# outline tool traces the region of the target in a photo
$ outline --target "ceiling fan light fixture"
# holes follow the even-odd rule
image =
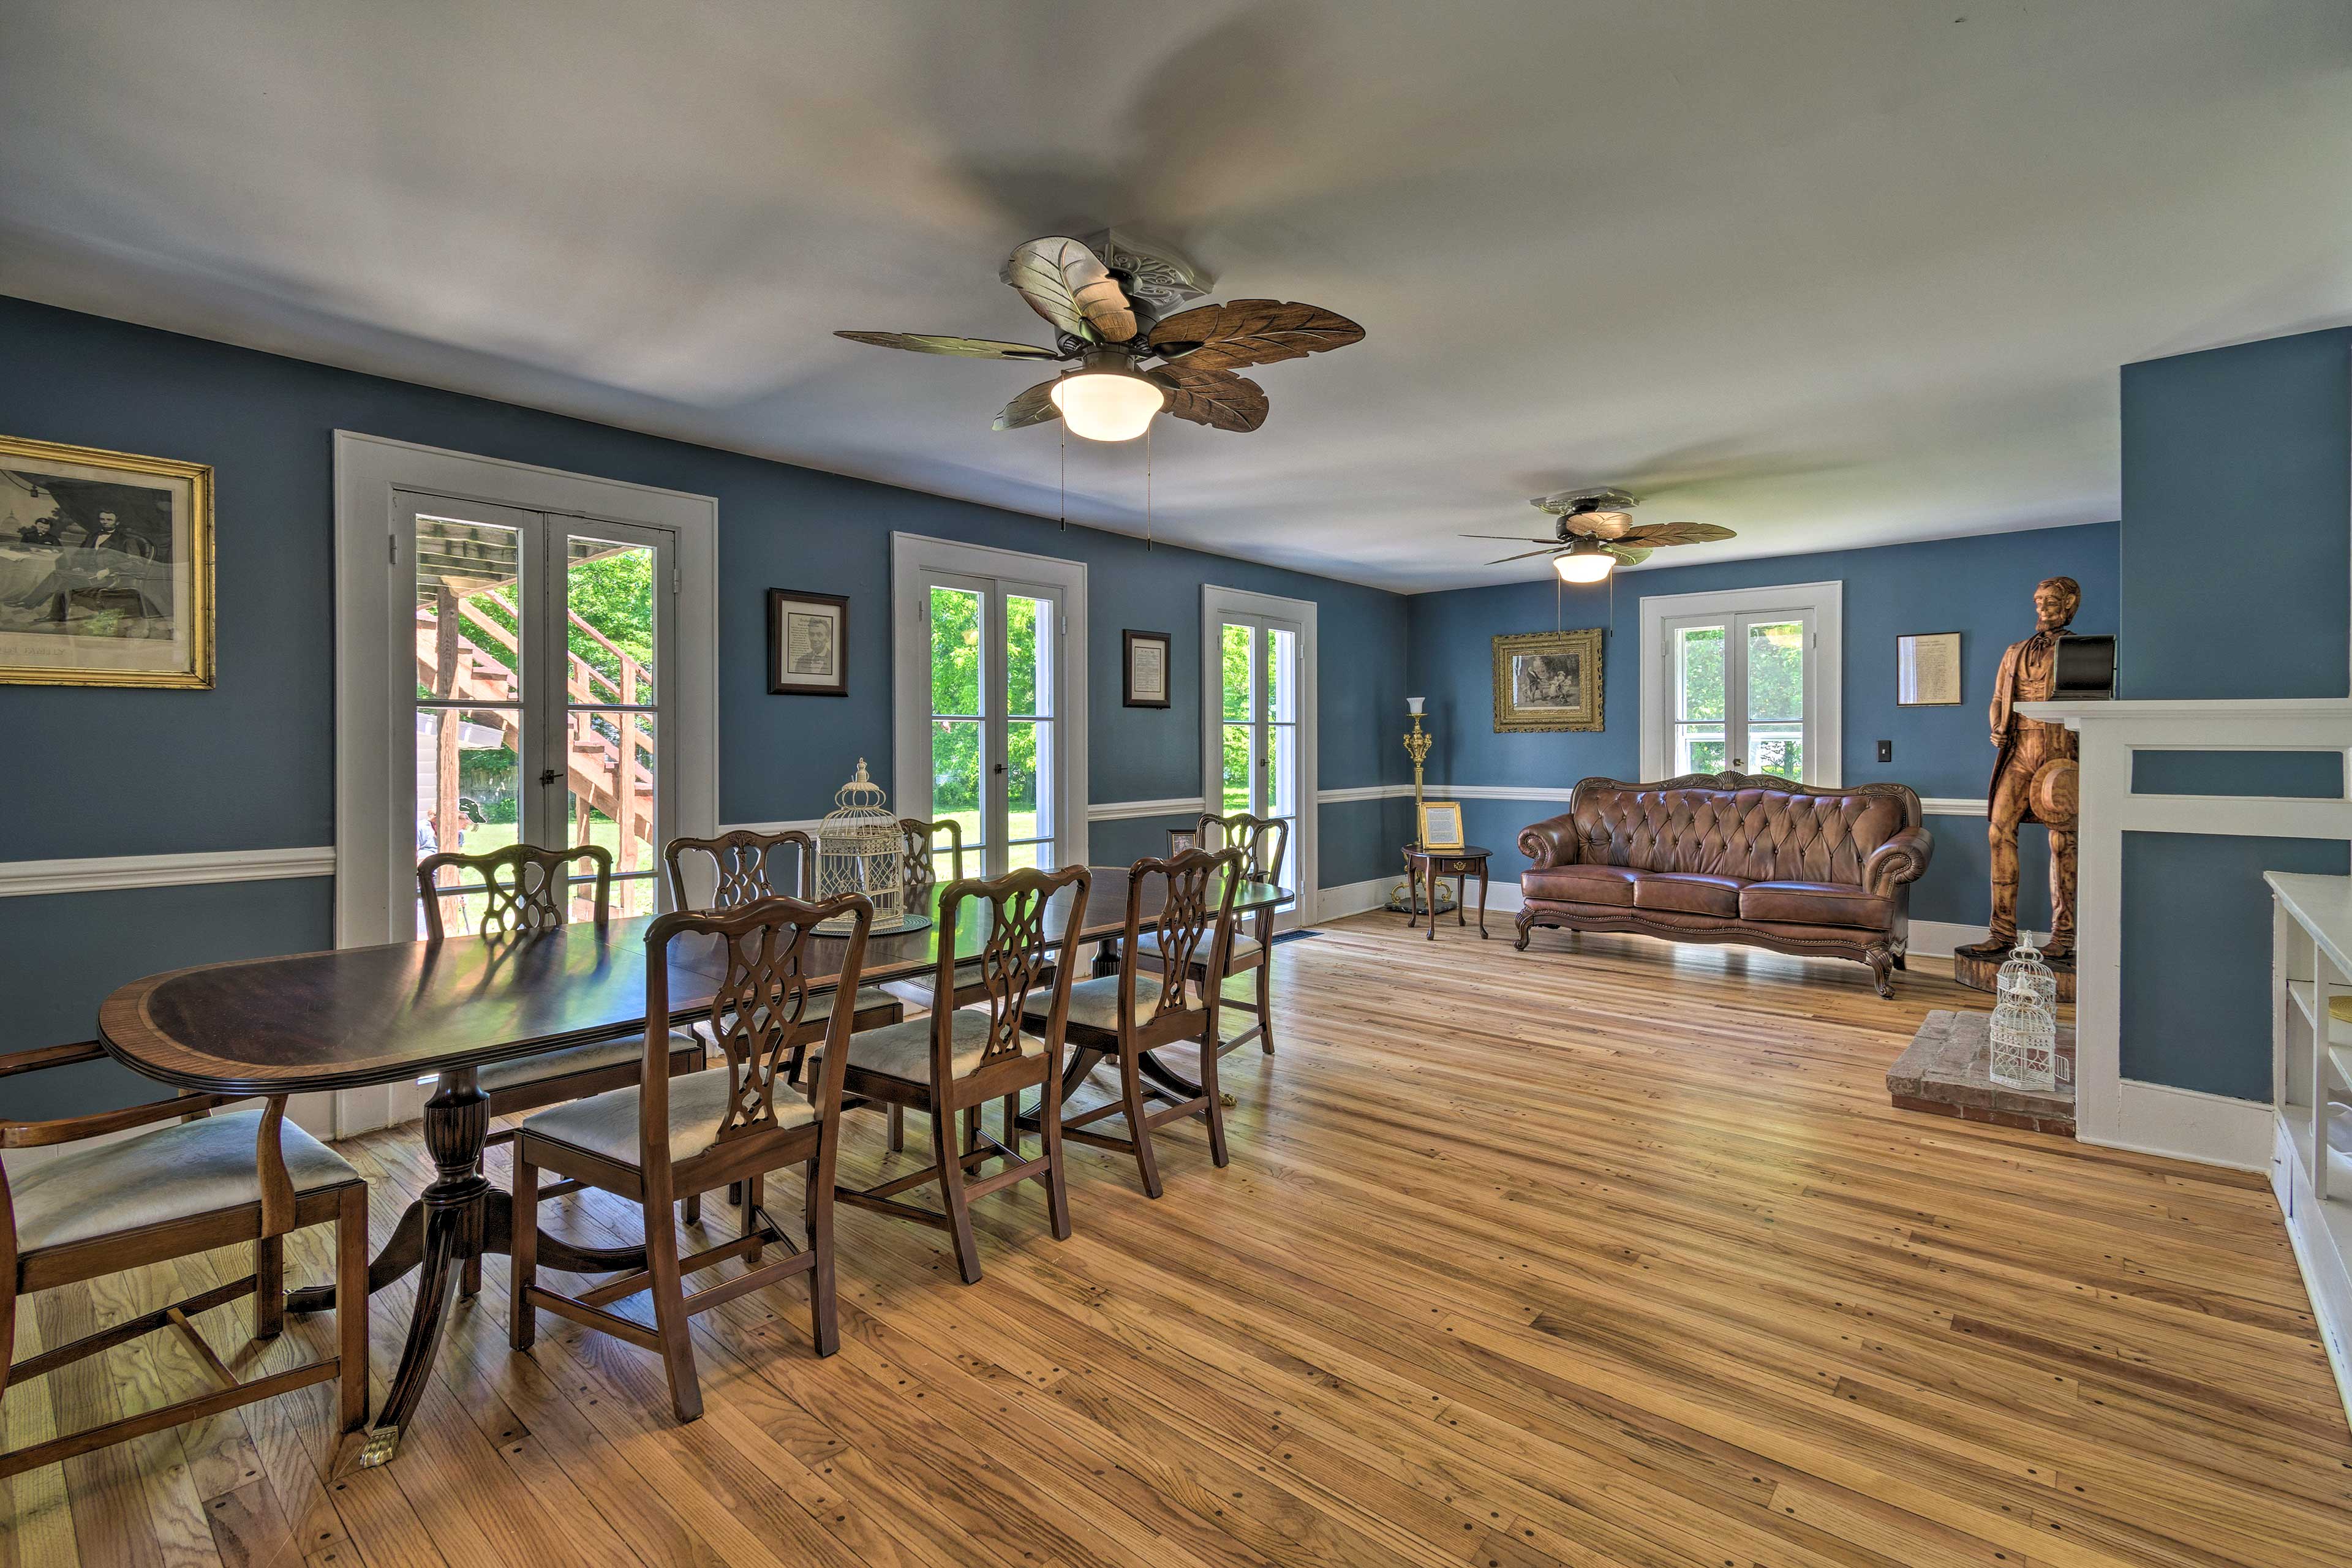
[[[1122,366],[1097,361],[1054,382],[1048,395],[1071,435],[1098,442],[1121,442],[1139,437],[1167,404],[1167,392],[1158,383]]]
[[[1608,579],[1616,563],[1614,557],[1594,542],[1580,539],[1570,550],[1554,557],[1554,569],[1560,579],[1568,583],[1584,584],[1596,584]]]

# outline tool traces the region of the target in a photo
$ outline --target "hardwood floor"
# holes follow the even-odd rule
[[[1457,1565],[2314,1564],[2352,1560],[2352,1447],[2273,1202],[2257,1179],[1890,1110],[1881,1077],[1927,1008],[1983,1000],[1917,972],[1885,1004],[1855,965],[1545,931],[1527,955],[1447,926],[1434,944],[1375,914],[1280,949],[1275,993],[1277,1058],[1246,1047],[1225,1058],[1234,1166],[1213,1171],[1197,1125],[1161,1135],[1164,1200],[1143,1199],[1129,1159],[1073,1148],[1074,1240],[1054,1244],[1034,1184],[977,1205],[987,1278],[961,1287],[944,1237],[854,1209],[840,1214],[842,1352],[814,1359],[802,1284],[743,1298],[695,1321],[708,1415],[674,1426],[654,1357],[545,1317],[532,1353],[507,1351],[503,1259],[457,1321],[415,1431],[389,1468],[327,1477],[331,1390],[316,1389],[7,1482],[0,1564],[600,1564]],[[184,1347],[164,1337],[6,1399],[11,1440],[155,1402],[203,1375]],[[153,1304],[173,1283],[160,1271],[37,1299],[17,1352]],[[410,1130],[355,1140],[382,1233],[428,1173]],[[550,1205],[554,1229],[604,1241],[632,1222],[606,1199]],[[845,1181],[902,1168],[871,1112],[852,1133]],[[379,1393],[409,1308],[394,1287],[374,1315]],[[315,1321],[258,1355],[273,1365],[331,1332]],[[204,1320],[218,1346],[241,1336],[243,1304]],[[323,1279],[323,1247],[292,1249],[294,1278]],[[183,1283],[244,1267],[226,1254],[181,1272]]]

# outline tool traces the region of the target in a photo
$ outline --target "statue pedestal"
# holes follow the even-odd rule
[[[1997,993],[1998,971],[2008,955],[1996,958],[1985,958],[1957,952],[1953,955],[1953,977],[1959,984],[1986,993]],[[2075,963],[2073,958],[2051,958],[2045,955],[2042,960],[2057,983],[2057,1001],[2070,1004],[2075,1000]]]

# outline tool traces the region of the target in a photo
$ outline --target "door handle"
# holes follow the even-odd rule
[[[992,772],[1000,775],[1006,773],[1006,764],[1000,763],[993,765]]]
[[[539,782],[542,786],[551,785],[557,782],[560,776],[557,770],[548,769],[542,771],[539,777]]]

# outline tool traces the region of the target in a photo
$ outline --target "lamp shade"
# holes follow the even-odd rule
[[[1553,563],[1556,573],[1565,582],[1579,584],[1595,584],[1608,579],[1615,563],[1614,558],[1595,543],[1580,541],[1568,552],[1555,557]]]
[[[1159,384],[1129,370],[1089,367],[1060,378],[1048,393],[1070,434],[1086,439],[1107,442],[1127,441],[1141,436],[1166,402],[1166,393]]]

